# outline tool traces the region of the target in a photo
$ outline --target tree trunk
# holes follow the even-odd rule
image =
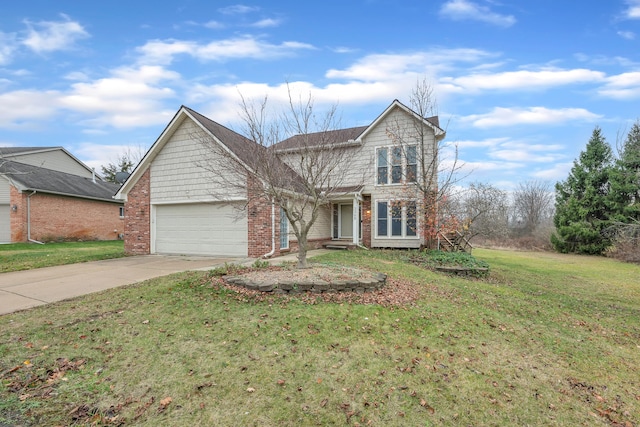
[[[301,236],[298,243],[299,245],[297,257],[298,261],[297,268],[301,269],[308,268],[307,259],[307,239],[306,235],[303,237]]]

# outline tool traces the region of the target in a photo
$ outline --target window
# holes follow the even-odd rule
[[[125,214],[125,211],[124,206],[120,206],[119,209],[119,214],[120,218],[124,218]]]
[[[396,147],[383,147],[377,149],[377,176],[376,180],[378,185],[393,184],[400,184],[404,182],[416,182],[417,174],[417,146],[413,145],[412,146]]]
[[[379,148],[377,151],[377,165],[378,163],[377,172],[377,184],[388,184],[388,148]]]
[[[388,231],[387,202],[377,202],[377,236],[388,236]]]
[[[417,176],[417,146],[409,146],[406,150],[406,182],[416,182]]]
[[[417,234],[417,207],[415,201],[410,201],[406,203],[406,220],[405,235],[408,236],[415,237]]]
[[[402,183],[402,147],[393,147],[392,150],[392,155],[391,162],[392,166],[391,177],[391,183],[393,184]]]
[[[285,211],[281,207],[280,212],[280,249],[289,249],[289,225],[287,217]]]
[[[377,237],[406,238],[417,237],[417,206],[415,201],[379,201],[376,203],[377,221]]]

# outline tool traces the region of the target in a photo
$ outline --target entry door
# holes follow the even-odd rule
[[[340,238],[353,238],[353,204],[340,204],[339,207],[340,229]]]

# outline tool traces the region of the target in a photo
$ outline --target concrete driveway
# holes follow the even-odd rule
[[[191,270],[206,270],[229,263],[244,263],[245,259],[176,256],[146,255],[43,268],[16,272],[0,273],[0,315],[108,289],[174,273]]]

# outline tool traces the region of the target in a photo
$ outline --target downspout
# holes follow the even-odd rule
[[[272,246],[271,251],[261,256],[263,257],[260,258],[269,258],[274,255],[276,249],[275,240],[275,204],[273,199],[272,198],[271,209],[271,216],[272,242]]]
[[[30,199],[35,193],[36,195],[36,190],[33,190],[33,192],[27,196],[27,236],[28,242],[31,242],[44,245],[44,243],[33,239],[31,239],[31,220],[30,216],[31,212],[30,211]]]

